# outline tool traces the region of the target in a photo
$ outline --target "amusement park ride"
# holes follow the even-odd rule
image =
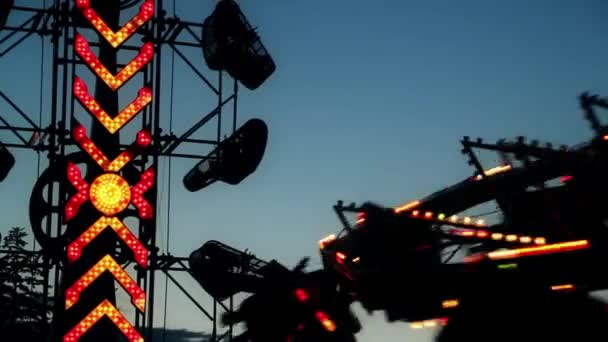
[[[590,141],[575,147],[539,146],[538,142],[526,143],[523,138],[493,144],[464,137],[462,151],[476,169],[473,175],[450,187],[395,208],[386,208],[371,203],[344,206],[340,201],[334,208],[344,227],[337,235],[333,234],[318,241],[324,268],[308,273],[302,269],[289,270],[275,261],[265,262],[214,241],[208,242],[190,256],[190,266],[205,290],[219,298],[242,292],[252,293],[237,311],[224,317],[227,323],[245,322],[247,330],[233,341],[354,341],[360,325],[349,309],[350,303],[359,302],[368,311],[384,310],[388,321],[409,321],[413,328],[444,326],[437,341],[605,341],[604,328],[608,321],[605,304],[589,296],[590,292],[608,288],[608,277],[600,270],[608,252],[607,218],[602,199],[608,192],[605,175],[608,170],[608,126],[602,126],[595,112],[596,108],[608,109],[608,101],[584,94],[580,96],[581,106],[595,134]],[[494,200],[501,214],[495,222],[487,222],[480,218],[460,215],[467,210]],[[473,149],[495,151],[504,163],[485,171]],[[453,261],[455,254],[464,247],[462,261]],[[356,214],[356,221],[351,225],[347,214]]]
[[[52,324],[45,330],[51,341],[115,341],[120,333],[130,341],[152,341],[155,271],[161,271],[192,299],[169,272],[186,270],[214,299],[213,315],[196,303],[213,324],[212,340],[271,342],[353,341],[361,326],[349,307],[356,301],[369,311],[384,310],[389,321],[408,321],[415,328],[442,325],[438,341],[537,340],[596,340],[597,328],[608,322],[604,305],[589,296],[589,292],[608,288],[608,277],[599,271],[608,251],[608,231],[603,199],[608,193],[608,127],[601,124],[594,109],[608,109],[608,101],[583,93],[579,101],[594,134],[590,141],[578,146],[554,148],[519,139],[492,144],[466,137],[460,142],[475,172],[463,181],[423,198],[392,209],[370,203],[333,206],[344,229],[319,241],[323,269],[306,271],[306,259],[292,270],[275,261],[265,261],[216,241],[209,241],[185,259],[159,254],[156,239],[158,160],[164,157],[194,158],[199,162],[182,180],[187,191],[198,191],[217,181],[237,185],[256,169],[264,153],[268,132],[263,120],[251,119],[237,129],[236,103],[239,83],[254,91],[275,71],[275,64],[235,1],[221,0],[201,25],[166,16],[162,0],[54,0],[46,9],[27,8],[6,0],[0,4],[0,28],[10,33],[0,40],[1,57],[32,33],[50,37],[53,45],[52,88],[49,126],[41,129],[2,91],[0,95],[32,127],[11,127],[4,118],[2,129],[11,131],[22,143],[0,144],[0,180],[4,179],[15,163],[9,148],[29,148],[48,153],[49,165],[34,186],[30,203],[30,219],[46,274],[45,298],[56,298]],[[218,97],[217,107],[182,135],[166,134],[160,127],[162,89],[161,72],[163,47],[170,47]],[[218,86],[213,85],[179,49],[202,47],[204,60],[210,70],[218,72]],[[491,221],[461,214],[488,201],[497,203],[501,216]],[[116,281],[124,288],[136,310],[134,322],[117,308],[114,287]],[[230,100],[234,103],[231,136],[222,140],[222,109]],[[502,165],[485,170],[474,150],[498,152]],[[117,93],[125,84],[140,81],[130,103],[119,110]],[[183,143],[208,145],[211,151],[204,157],[174,152]],[[215,118],[218,134],[211,140],[192,139],[191,135]],[[14,11],[33,15],[20,26],[8,26],[6,19]],[[216,332],[217,306],[225,309],[223,320],[230,327],[223,335]],[[222,93],[223,71],[234,79],[232,94],[226,98]],[[128,125],[137,127],[125,146],[118,134]],[[138,5],[140,9],[121,27],[120,13]],[[118,62],[118,49],[136,54],[125,64]],[[235,311],[232,306],[234,294],[250,294]],[[245,322],[244,333],[232,338],[232,325]],[[6,41],[20,32],[25,35],[4,49]],[[90,133],[80,122],[92,116]],[[125,268],[133,261],[136,265],[134,278]],[[138,226],[130,226],[127,219],[137,218]],[[40,310],[50,311],[46,301]]]

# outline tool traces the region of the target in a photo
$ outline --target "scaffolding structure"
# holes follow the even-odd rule
[[[189,49],[201,49],[201,31],[204,24],[180,20],[175,14],[169,14],[164,0],[154,0],[155,9],[154,18],[135,34],[130,43],[144,36],[156,46],[155,58],[140,71],[144,84],[150,85],[154,93],[151,104],[139,116],[139,128],[149,127],[152,134],[152,151],[143,155],[136,167],[142,171],[151,166],[157,166],[160,158],[185,158],[197,160],[204,156],[180,152],[179,146],[188,145],[212,148],[220,143],[222,134],[226,133],[222,126],[228,121],[229,132],[235,132],[237,122],[237,103],[239,86],[236,80],[221,71],[202,72],[200,66],[204,59],[192,62],[183,51]],[[80,110],[71,88],[77,70],[82,70],[84,62],[77,58],[74,48],[75,30],[84,28],[74,17],[74,0],[47,0],[48,6],[32,7],[20,6],[18,0],[12,11],[27,18],[18,24],[10,21],[0,32],[0,58],[9,53],[17,46],[36,34],[52,45],[52,66],[49,72],[50,105],[44,111],[44,119],[48,121],[47,127],[40,127],[31,115],[22,110],[22,106],[0,89],[0,131],[10,131],[13,139],[2,143],[9,149],[28,149],[47,156],[49,167],[69,156],[78,159],[76,145],[70,133]],[[65,285],[61,281],[66,260],[57,253],[57,248],[64,250],[67,225],[59,218],[62,213],[63,204],[68,200],[68,192],[64,185],[55,181],[56,174],[50,171],[41,175],[45,184],[36,184],[39,194],[33,193],[32,200],[45,220],[41,219],[34,221],[32,228],[41,248],[31,253],[41,256],[40,266],[44,270],[43,311],[56,313],[62,310],[62,302],[50,298],[62,298]],[[154,316],[156,271],[161,271],[213,323],[211,341],[230,340],[232,335],[232,326],[218,333],[217,324],[218,307],[228,311],[232,310],[232,297],[227,305],[213,298],[213,307],[209,310],[196,301],[171,273],[176,272],[190,272],[184,258],[160,254],[157,239],[157,223],[154,218],[150,223],[140,224],[139,237],[150,252],[148,269],[137,268],[137,282],[147,295],[146,313],[137,313],[134,321],[137,329],[151,341]],[[178,135],[161,127],[161,106],[172,96],[163,85],[166,81],[161,79],[161,69],[169,53],[173,54],[191,70],[217,99],[215,109],[206,113],[186,131]],[[215,133],[207,139],[197,139],[193,137],[203,126],[215,125]],[[19,116],[29,125],[14,126],[6,116],[7,111]],[[121,10],[140,5],[139,1],[121,0]],[[128,51],[139,51],[140,47],[125,43],[121,48]],[[227,94],[223,89],[226,82],[232,83],[232,90]],[[156,199],[151,199],[151,204],[159,212]],[[99,43],[89,41],[90,47],[100,47]],[[224,109],[232,104],[232,111]],[[121,142],[120,147],[128,146]],[[51,332],[52,325],[46,331]],[[119,69],[125,65],[118,64]],[[51,308],[52,301],[56,307]]]

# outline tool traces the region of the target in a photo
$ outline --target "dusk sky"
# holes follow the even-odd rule
[[[320,266],[316,241],[341,227],[331,207],[338,200],[361,202],[369,200],[392,206],[427,195],[471,175],[473,170],[460,153],[459,139],[464,135],[484,137],[490,141],[523,135],[557,144],[574,144],[590,138],[591,131],[578,106],[577,97],[583,90],[608,96],[607,2],[602,0],[422,1],[396,0],[336,0],[332,1],[242,0],[240,5],[275,60],[277,70],[266,83],[253,92],[241,87],[239,102],[239,125],[255,116],[268,123],[270,141],[259,169],[237,187],[219,183],[192,194],[183,189],[182,178],[196,161],[174,159],[169,181],[167,159],[159,165],[160,197],[158,241],[166,252],[166,232],[170,224],[169,253],[184,257],[208,240],[219,240],[240,249],[247,249],[263,259],[275,259],[292,266],[303,256],[312,256],[312,269]],[[40,74],[40,38],[34,36],[0,60],[0,88],[37,121]],[[36,177],[36,153],[12,149],[18,163],[0,187],[1,233],[13,226],[29,226],[27,211],[29,196]],[[175,60],[173,132],[179,135],[215,106],[217,99],[189,70],[185,64]],[[412,331],[406,323],[388,324],[381,312],[370,316],[355,306],[364,326],[358,341],[431,341],[434,331]],[[175,329],[208,330],[207,321],[173,286],[169,288],[167,325]],[[201,22],[211,13],[215,1],[177,0],[177,14],[182,19]],[[163,129],[169,131],[170,49],[164,49]],[[42,126],[48,125],[50,50],[46,49]],[[158,272],[156,324],[162,326],[164,277]],[[16,126],[24,123],[0,98],[0,115]],[[176,276],[205,303],[203,290],[184,274]],[[201,70],[205,69],[201,49],[185,49],[185,53]],[[10,132],[0,130],[0,141],[17,142]],[[200,131],[196,138],[210,138],[214,125]],[[136,88],[125,87],[125,99],[134,99]],[[17,4],[40,5],[44,0],[17,0]],[[129,306],[127,296],[120,289],[121,306]],[[206,149],[183,148],[182,152],[206,153]],[[171,213],[167,216],[169,182],[171,186]],[[172,14],[172,0],[163,3]],[[17,23],[20,18],[12,17],[8,23]],[[77,74],[90,75],[83,67]],[[497,162],[487,157],[488,167]],[[125,135],[123,142],[131,142],[133,138]],[[207,73],[214,83],[217,75]]]

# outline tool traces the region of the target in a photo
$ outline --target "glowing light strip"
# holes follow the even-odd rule
[[[446,309],[450,309],[458,307],[460,303],[458,299],[450,299],[448,300],[444,300],[442,303],[442,308]]]
[[[139,212],[139,216],[143,219],[148,219],[152,218],[152,208],[148,201],[144,199],[143,194],[147,191],[153,186],[154,182],[154,169],[149,167],[142,175],[140,180],[132,189],[132,202]]]
[[[525,248],[491,252],[487,254],[488,258],[492,260],[499,260],[530,256],[547,254],[559,252],[565,252],[586,249],[591,247],[587,240],[578,240],[580,241],[575,241],[552,244],[536,247],[531,247]]]
[[[449,224],[465,226],[476,227],[487,227],[484,220],[482,219],[475,220],[470,217],[466,217],[460,218],[456,215],[449,216],[449,217],[442,213],[436,213],[429,211],[414,210],[409,213],[410,217],[432,221],[439,223],[445,222]],[[413,209],[418,206],[421,202],[415,201],[402,207],[395,209],[395,213],[401,213],[408,210]],[[365,222],[365,216],[358,216],[356,223],[361,224]],[[402,210],[401,208],[406,208]]]
[[[448,318],[435,318],[437,319],[433,319],[415,322],[410,323],[410,328],[414,329],[431,328],[439,326],[443,326],[447,325],[448,322]]]
[[[421,203],[420,201],[416,200],[411,202],[410,202],[403,205],[399,207],[394,208],[394,212],[396,213],[400,213],[414,208],[420,205]]]
[[[99,305],[65,335],[63,339],[64,342],[75,342],[83,335],[104,316],[107,316],[119,329],[127,338],[131,342],[144,342],[144,340],[134,327],[129,322],[108,300],[105,300]]]
[[[83,249],[103,231],[109,227],[114,230],[117,234],[133,252],[135,260],[141,267],[146,268],[148,261],[148,251],[127,227],[116,217],[101,217],[83,233],[68,246],[68,260],[72,262],[78,259],[81,255]]]
[[[82,177],[80,169],[74,164],[68,161],[67,177],[69,181],[76,189],[78,192],[74,196],[70,198],[65,206],[65,220],[66,222],[70,220],[75,217],[78,212],[79,208],[88,200],[89,196],[88,197],[89,184],[84,181]]]
[[[65,304],[67,309],[77,302],[82,292],[97,279],[100,275],[106,271],[109,271],[117,280],[132,298],[132,303],[143,313],[145,309],[145,293],[130,276],[110,255],[106,255],[94,266],[90,269],[66,291],[66,300]]]
[[[460,229],[453,228],[448,231],[449,234],[458,236],[463,237],[467,237],[474,238],[485,239],[485,238],[497,241],[505,241],[509,242],[526,244],[545,245],[547,240],[543,237],[539,237],[521,236],[515,234],[499,233],[491,233],[486,230]]]
[[[73,138],[81,147],[85,151],[91,156],[104,171],[117,172],[134,158],[135,158],[140,151],[148,146],[151,142],[151,137],[149,131],[144,129],[138,133],[138,137],[128,150],[123,151],[118,157],[112,161],[109,160],[93,142],[87,135],[84,126],[77,124],[73,130]]]
[[[322,250],[326,248],[330,243],[336,240],[336,235],[334,234],[330,234],[332,235],[329,235],[319,241],[319,248]]]
[[[556,291],[571,291],[576,289],[576,287],[572,284],[563,284],[561,285],[555,285],[551,286],[551,290]]]
[[[478,180],[478,181],[486,177],[489,177],[498,174],[506,172],[512,169],[512,165],[506,165],[502,166],[498,166],[488,170],[484,171],[483,174],[479,174],[474,177],[474,180]]]
[[[119,46],[150,19],[151,19],[154,13],[154,0],[146,0],[141,6],[138,14],[133,17],[128,23],[121,27],[119,31],[115,32],[109,28],[109,27],[90,6],[89,0],[77,0],[76,5],[82,12],[84,16],[111,45],[115,48]]]
[[[109,132],[113,134],[120,129],[133,118],[146,106],[152,101],[152,91],[148,88],[145,87],[139,90],[138,97],[119,113],[116,117],[112,118],[107,114],[90,94],[86,85],[80,78],[76,77],[75,76],[73,90],[74,94],[84,107],[88,109],[91,114],[98,119],[98,120]]]
[[[98,59],[91,50],[87,41],[82,35],[76,33],[74,46],[76,52],[97,75],[114,91],[120,87],[152,59],[154,52],[154,47],[152,43],[145,43],[142,47],[138,55],[121,70],[115,75],[109,72],[105,66]]]

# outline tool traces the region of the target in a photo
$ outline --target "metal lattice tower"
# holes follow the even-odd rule
[[[66,176],[53,167],[68,159],[85,161],[71,134],[76,123],[90,121],[91,134],[99,136],[100,125],[93,119],[84,117],[86,112],[74,96],[72,87],[77,77],[82,77],[93,88],[91,80],[94,74],[86,70],[85,64],[74,51],[76,34],[85,34],[91,48],[103,51],[104,43],[76,13],[75,0],[49,0],[37,7],[21,6],[18,1],[12,9],[11,16],[18,15],[23,20],[9,20],[0,33],[0,58],[10,53],[22,42],[38,34],[51,48],[51,55],[46,57],[52,61],[45,86],[49,91],[49,102],[42,113],[44,127],[40,127],[31,115],[22,110],[22,106],[0,89],[0,131],[10,132],[10,138],[2,142],[9,149],[29,149],[47,159],[49,167],[43,172],[34,187],[31,203],[32,229],[41,247],[33,253],[41,256],[40,266],[44,271],[44,300],[41,311],[54,311],[54,324],[46,330],[58,342],[62,336],[57,335],[59,318],[64,318],[62,304],[67,259],[63,256],[67,241],[78,235],[61,218],[63,207],[71,195],[68,183],[59,179]],[[145,152],[131,167],[139,172],[158,165],[160,160],[167,158],[182,158],[198,160],[204,156],[180,152],[186,144],[201,150],[215,148],[220,144],[223,134],[234,133],[237,127],[237,103],[239,88],[237,80],[222,71],[202,71],[203,58],[192,62],[184,51],[188,49],[201,49],[201,33],[203,23],[183,21],[168,10],[175,10],[163,0],[154,0],[154,17],[140,29],[113,56],[105,57],[106,61],[114,59],[118,69],[124,68],[122,53],[131,54],[140,50],[143,40],[150,42],[156,47],[154,59],[143,67],[137,76],[137,84],[149,86],[153,94],[151,102],[129,125],[129,129],[150,129],[153,149]],[[231,336],[232,327],[221,333],[216,332],[218,308],[228,311],[232,310],[232,297],[227,305],[214,299],[212,309],[207,309],[196,301],[171,273],[189,271],[184,258],[160,254],[157,236],[157,221],[153,219],[148,222],[140,222],[138,229],[132,228],[150,252],[148,269],[137,268],[137,283],[147,295],[146,313],[137,313],[131,321],[147,340],[151,340],[154,316],[156,272],[160,271],[191,300],[213,324],[211,340],[218,341]],[[161,77],[163,68],[170,56],[191,70],[206,87],[215,100],[215,108],[204,115],[185,132],[173,132],[161,125],[163,110],[174,94],[167,89],[168,81]],[[101,8],[100,15],[121,16],[107,20],[111,27],[113,21],[126,22],[131,12],[141,5],[142,1],[119,0],[105,1],[90,0],[92,4]],[[109,112],[117,112],[127,105],[116,96],[108,96],[97,81],[95,95],[101,97],[100,105],[107,106]],[[134,136],[129,133],[123,139],[105,140],[101,150],[116,151],[127,148]],[[164,211],[157,199],[158,191],[154,187],[148,199],[157,212]],[[216,125],[210,137],[193,138],[203,126]],[[129,264],[122,247],[116,250],[115,259],[124,266]],[[111,247],[117,245],[117,239],[106,236],[104,244]],[[20,116],[28,125],[13,125],[13,116]],[[231,91],[225,92],[226,83],[231,84]],[[121,12],[109,6],[119,4]],[[132,88],[126,98],[134,98]],[[55,307],[51,308],[51,298],[54,298]],[[131,211],[124,216],[135,216]]]

